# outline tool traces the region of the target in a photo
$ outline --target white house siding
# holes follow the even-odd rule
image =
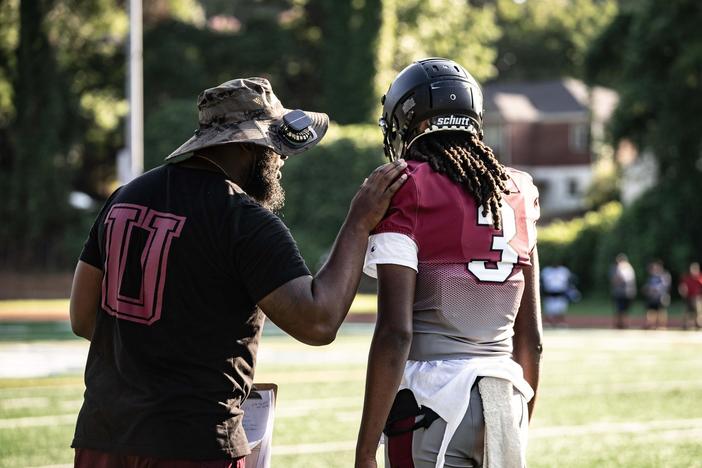
[[[656,183],[658,174],[658,167],[656,159],[650,151],[644,151],[632,162],[624,166],[620,183],[621,200],[625,204],[630,204],[638,198]]]
[[[592,167],[588,165],[573,165],[571,166],[523,166],[517,168],[530,174],[539,188],[541,211],[543,217],[551,217],[576,212],[585,208],[585,202],[584,195],[592,180]]]

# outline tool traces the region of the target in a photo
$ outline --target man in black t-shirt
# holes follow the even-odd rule
[[[359,282],[368,235],[383,216],[394,193],[404,181],[404,161],[383,165],[371,174],[358,191],[325,266],[312,278],[288,229],[273,212],[282,206],[283,194],[278,181],[283,160],[316,144],[327,130],[327,115],[284,109],[264,78],[236,79],[204,91],[198,98],[199,128],[194,136],[166,159],[168,163],[150,171],[114,192],[95,221],[77,266],[71,296],[71,323],[75,333],[92,341],[85,372],[86,392],[75,430],[76,466],[226,467],[243,465],[243,457],[249,453],[240,406],[251,390],[258,344],[265,314],[282,329],[302,342],[314,345],[330,344],[348,311]]]

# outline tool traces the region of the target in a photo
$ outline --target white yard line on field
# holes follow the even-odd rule
[[[699,440],[702,436],[702,418],[691,419],[652,421],[644,423],[627,422],[623,423],[596,423],[579,426],[558,426],[530,429],[530,438],[541,439],[567,436],[579,436],[597,434],[620,434],[627,433],[649,437],[657,442],[669,441],[676,442],[688,439]],[[272,453],[276,456],[285,456],[329,453],[351,451],[355,449],[356,441],[342,441],[306,444],[274,445]],[[57,418],[67,418],[68,414],[51,417],[44,417],[43,423],[49,422],[53,425],[57,423]],[[73,464],[59,464],[36,467],[38,468],[71,468]],[[43,418],[20,418],[24,420],[38,420]],[[71,415],[71,420],[66,422],[73,422],[75,416]]]
[[[567,436],[577,436],[602,433],[612,434],[617,433],[637,433],[653,437],[658,441],[661,436],[667,440],[696,439],[702,434],[702,419],[686,419],[682,420],[652,421],[647,423],[597,423],[580,426],[561,426],[540,428],[530,430],[530,438],[547,438]],[[339,441],[314,444],[280,445],[273,448],[274,455],[296,455],[318,453],[324,453],[355,450],[355,441]]]
[[[19,418],[0,419],[0,429],[10,429],[30,427],[53,426],[57,425],[74,424],[77,418],[77,413],[72,413],[70,414],[66,414],[46,416],[25,417]]]
[[[0,409],[6,410],[11,409],[15,409],[40,408],[49,406],[50,402],[49,398],[43,397],[22,397],[18,398],[14,398],[0,399]]]
[[[361,416],[361,408],[359,408],[358,411],[339,411],[334,413],[334,417],[338,422],[347,423],[351,423],[360,424]]]
[[[566,436],[577,436],[595,434],[630,433],[645,433],[649,431],[678,430],[691,430],[695,432],[702,429],[702,418],[695,418],[693,419],[683,419],[659,420],[644,422],[598,422],[584,425],[562,426],[537,427],[529,429],[529,434],[531,438],[546,438]]]
[[[82,380],[76,380],[75,383],[70,382],[66,383],[61,382],[57,383],[49,381],[45,384],[33,385],[23,385],[0,388],[0,400],[13,399],[19,394],[29,395],[38,393],[40,398],[46,396],[46,392],[51,393],[51,396],[58,397],[68,394],[73,395],[78,394],[80,396],[85,388]]]
[[[364,368],[358,368],[347,370],[320,370],[310,371],[300,370],[298,371],[294,370],[286,372],[268,372],[262,371],[256,374],[256,380],[262,382],[291,383],[316,383],[341,382],[354,381],[363,382],[366,372]]]
[[[70,341],[72,342],[46,342],[1,344],[0,349],[0,378],[24,378],[39,377],[70,373],[79,373],[84,370],[88,351],[88,343]]]
[[[304,416],[323,409],[327,409],[331,410],[358,407],[358,413],[360,414],[362,400],[358,398],[327,398],[329,399],[309,400],[300,400],[293,404],[292,402],[278,407],[276,411],[276,418],[292,418]],[[77,411],[80,407],[81,401],[69,401],[60,404],[60,409],[75,409],[76,411],[72,413],[47,416],[41,416],[0,419],[0,429],[8,429],[24,427],[34,427],[49,426],[60,424],[74,423],[77,417]]]
[[[362,401],[362,397],[356,398],[325,398],[314,400],[293,400],[283,403],[279,403],[276,409],[276,418],[290,418],[304,416],[318,411],[321,409],[328,409],[333,410],[342,408],[347,409],[351,407],[358,407],[360,412]]]
[[[324,453],[355,450],[356,444],[356,440],[352,441],[347,441],[331,442],[312,444],[302,444],[273,446],[273,455],[295,455],[317,453]]]
[[[547,386],[538,390],[541,396],[547,395],[550,397],[556,397],[582,395],[592,396],[593,395],[609,395],[615,393],[635,393],[656,392],[674,390],[684,390],[687,392],[702,388],[702,380],[668,380],[666,381],[634,382],[621,382],[601,383],[592,385],[582,384],[575,385]]]
[[[560,426],[530,429],[530,438],[549,438],[567,436],[578,436],[602,433],[610,434],[619,433],[634,433],[652,437],[656,440],[664,439],[678,441],[685,439],[696,439],[702,436],[702,418],[698,419],[693,419],[658,421],[653,421],[646,423],[597,423],[580,426]],[[295,455],[355,450],[355,441],[340,441],[327,443],[286,445],[274,446],[273,451],[274,455]]]

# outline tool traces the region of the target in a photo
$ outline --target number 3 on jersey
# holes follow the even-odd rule
[[[496,264],[498,268],[487,268],[488,261],[482,260],[474,260],[469,262],[467,268],[478,280],[486,282],[496,282],[501,283],[506,281],[512,273],[514,266],[518,260],[518,253],[508,243],[517,235],[515,210],[503,200],[500,210],[502,222],[502,235],[493,235],[491,250],[501,252],[501,258]],[[478,210],[477,221],[479,225],[491,226],[493,223],[491,212],[487,212],[487,216],[483,216],[482,211],[482,207],[478,206]]]

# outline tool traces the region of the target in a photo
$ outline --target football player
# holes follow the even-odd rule
[[[382,101],[384,110],[380,120],[386,153],[391,160],[406,159],[408,179],[394,196],[389,211],[370,237],[364,272],[379,279],[378,318],[369,356],[365,400],[356,453],[356,467],[374,467],[378,441],[383,430],[386,437],[386,467],[482,466],[484,457],[490,457],[490,466],[524,466],[527,428],[538,383],[542,331],[539,306],[539,279],[535,224],[539,216],[538,192],[529,174],[503,166],[483,140],[483,100],[480,86],[463,67],[449,59],[433,58],[413,62],[396,77]]]

